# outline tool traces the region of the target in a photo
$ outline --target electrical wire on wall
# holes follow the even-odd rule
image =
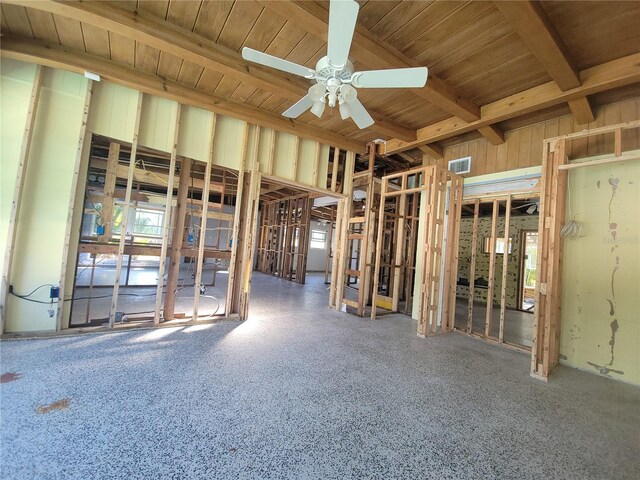
[[[583,236],[584,230],[583,226],[580,222],[576,221],[576,218],[580,213],[574,215],[572,214],[573,208],[572,209],[573,204],[571,190],[571,172],[570,169],[567,173],[567,190],[569,217],[572,219],[564,225],[561,230],[560,235],[563,238],[571,239],[575,239]]]

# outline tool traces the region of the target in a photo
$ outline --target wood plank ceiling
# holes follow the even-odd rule
[[[579,92],[585,69],[602,67],[603,71],[614,60],[627,58],[622,81],[611,71],[612,81],[600,83],[595,93],[640,82],[636,56],[640,50],[640,2],[569,2],[401,1],[362,1],[351,56],[358,70],[420,65],[429,66],[429,80],[424,90],[360,90],[358,95],[377,121],[374,126],[360,131],[351,120],[342,121],[336,111],[327,110],[320,120],[308,112],[300,117],[300,123],[362,144],[378,138],[394,139],[396,151],[409,150],[423,144],[429,153],[437,155],[441,148],[424,133],[424,128],[441,123],[451,129],[451,135],[439,135],[438,142],[461,133],[449,125],[464,125],[482,120],[493,104],[517,93],[526,96],[550,82],[560,92]],[[326,51],[326,24],[329,2],[142,0],[56,3],[51,1],[29,2],[8,0],[1,3],[2,54],[32,47],[14,47],[12,40],[35,39],[40,44],[64,46],[65,62],[74,66],[73,54],[87,54],[171,81],[198,92],[268,113],[259,121],[267,124],[301,97],[309,82],[246,64],[238,54],[245,45],[313,68]],[[501,142],[500,122],[555,105],[566,108],[568,100],[546,101],[523,112],[515,109],[513,115],[501,114],[500,120],[464,130],[480,132],[493,142]],[[587,98],[576,93],[568,102],[575,115],[590,116]],[[46,57],[40,49],[32,58]]]

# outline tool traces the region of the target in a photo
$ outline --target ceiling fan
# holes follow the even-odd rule
[[[338,103],[341,119],[351,118],[361,130],[370,126],[375,122],[357,97],[357,88],[421,88],[426,84],[428,72],[426,67],[407,68],[354,72],[354,67],[348,57],[359,9],[358,3],[353,0],[331,0],[330,6],[327,55],[318,60],[315,70],[247,47],[242,49],[242,56],[246,60],[306,78],[317,82],[308,89],[309,93],[282,114],[286,117],[295,119],[309,109],[320,119],[327,103],[332,109]]]

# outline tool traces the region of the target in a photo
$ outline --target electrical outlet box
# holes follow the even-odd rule
[[[50,299],[58,299],[59,297],[60,289],[61,288],[52,286],[50,289]]]

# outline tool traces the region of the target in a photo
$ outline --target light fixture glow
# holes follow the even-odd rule
[[[93,73],[94,72],[85,71],[84,74],[84,76],[88,79],[98,82],[100,82],[101,78],[99,74]]]
[[[321,118],[325,108],[325,104],[324,99],[323,97],[322,99],[315,101],[314,105],[311,108],[311,112],[319,118]]]

